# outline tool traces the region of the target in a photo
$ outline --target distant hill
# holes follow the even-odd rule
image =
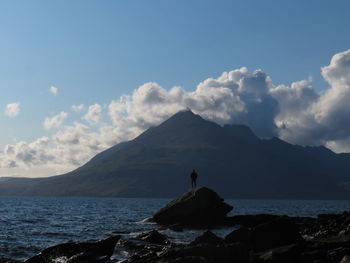
[[[290,144],[277,138],[266,140],[259,139],[248,127],[241,125],[230,125],[220,126],[188,111],[183,111],[176,114],[158,126],[150,128],[133,140],[121,143],[97,155],[81,167],[69,173],[54,177],[35,179],[15,179],[0,183],[0,195],[75,196],[107,196],[130,197],[174,197],[188,189],[190,185],[190,173],[194,167],[199,174],[198,185],[207,186],[214,189],[224,197],[239,198],[320,199],[350,199],[350,193],[347,189],[350,184],[350,154],[337,154],[324,147],[304,147]]]

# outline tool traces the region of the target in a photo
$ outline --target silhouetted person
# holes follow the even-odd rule
[[[191,182],[192,188],[196,187],[196,183],[198,175],[194,169],[193,170],[191,174]]]

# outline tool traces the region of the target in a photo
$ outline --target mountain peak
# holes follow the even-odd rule
[[[189,108],[187,108],[182,110],[181,110],[174,114],[172,117],[177,116],[200,116],[196,114],[192,112],[193,111]]]
[[[176,124],[183,124],[187,123],[192,122],[204,121],[202,117],[201,116],[194,113],[188,108],[184,110],[182,110],[173,115],[162,124],[166,124],[172,123]]]

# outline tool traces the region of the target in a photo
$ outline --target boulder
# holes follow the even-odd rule
[[[149,243],[161,245],[165,245],[170,243],[166,235],[160,233],[156,230],[152,230],[152,231],[138,235],[137,238],[141,239],[141,240]]]
[[[202,235],[198,236],[195,240],[190,243],[190,245],[206,244],[217,245],[222,245],[224,242],[224,240],[217,236],[213,233],[211,231],[207,230]]]
[[[226,217],[226,214],[232,210],[232,206],[224,203],[222,198],[214,191],[206,187],[199,187],[190,190],[178,198],[174,200],[154,214],[153,219],[154,222],[165,225],[179,224],[187,226],[198,227],[205,227],[213,224],[222,223]]]
[[[22,261],[15,260],[6,258],[0,258],[0,263],[21,263]]]
[[[225,237],[225,241],[228,243],[232,243],[239,242],[247,243],[249,240],[250,230],[246,227],[242,227],[233,231]]]
[[[239,225],[247,227],[254,227],[261,224],[266,223],[280,218],[283,217],[279,215],[265,214],[257,214],[255,215],[239,215],[228,217],[226,220],[227,224],[232,226]]]
[[[342,258],[342,259],[340,263],[350,263],[350,256],[346,255]]]
[[[236,244],[224,245],[226,244],[217,246],[208,244],[190,245],[184,247],[174,248],[168,250],[163,253],[159,254],[160,261],[150,261],[153,262],[169,262],[166,260],[172,259],[176,259],[188,257],[203,258],[209,262],[214,263],[229,263],[234,262],[247,263],[249,259],[249,253],[246,246],[237,242]]]
[[[258,260],[256,260],[257,262],[274,263],[279,263],[281,262],[286,263],[290,263],[301,262],[300,253],[300,248],[296,245],[287,245],[289,246],[285,246],[271,249],[271,250],[266,251],[259,256]]]
[[[260,251],[272,248],[293,244],[298,244],[304,241],[302,237],[298,231],[293,221],[287,218],[281,218],[257,226],[251,229],[249,236],[249,243],[254,250]]]
[[[121,236],[115,236],[100,241],[92,242],[72,242],[61,244],[51,247],[44,249],[40,254],[29,259],[24,262],[27,263],[40,263],[55,262],[59,262],[63,260],[70,263],[78,262],[95,263],[102,262],[100,263],[108,262],[114,251],[115,246],[120,237]]]

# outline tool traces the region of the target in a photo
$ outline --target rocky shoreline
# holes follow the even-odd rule
[[[293,217],[267,214],[226,216],[227,212],[232,209],[214,192],[207,188],[198,188],[190,191],[173,201],[154,215],[152,219],[160,225],[157,229],[132,237],[125,235],[114,235],[106,239],[92,242],[68,243],[57,245],[43,250],[40,254],[24,261],[30,263],[66,262],[71,263],[82,262],[127,263],[141,263],[145,262],[170,263],[176,262],[193,263],[239,262],[246,263],[272,262],[309,263],[350,263],[350,210],[339,214],[320,214],[317,218],[305,217]],[[186,244],[177,244],[164,234],[164,230],[185,231],[192,228],[201,229],[203,233]],[[232,232],[223,237],[219,237],[212,232],[214,228],[236,227]],[[115,250],[124,253],[125,257],[119,260],[111,258]],[[19,263],[20,261],[8,259],[0,259],[0,263]]]

